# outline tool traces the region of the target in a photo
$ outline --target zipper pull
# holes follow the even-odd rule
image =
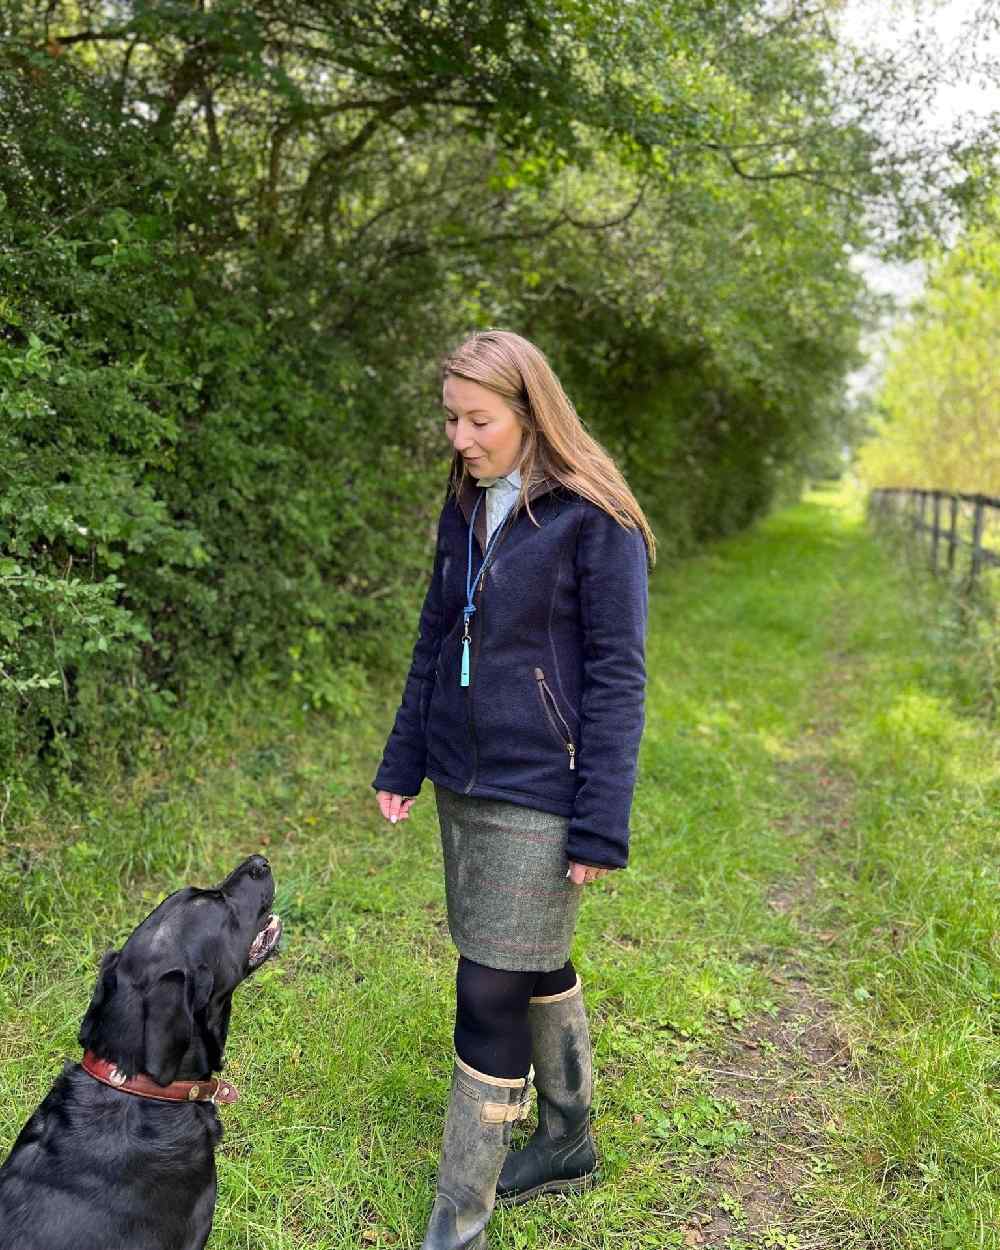
[[[567,742],[567,748],[569,755],[569,767],[571,771],[575,771],[575,758],[576,750],[575,745],[571,742]]]

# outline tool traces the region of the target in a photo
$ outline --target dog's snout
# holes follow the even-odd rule
[[[260,854],[253,854],[240,862],[218,888],[225,895],[236,894],[247,888],[247,883],[260,883],[261,887],[268,896],[268,902],[273,894],[274,884],[271,867],[266,857]]]
[[[256,880],[261,879],[269,875],[271,871],[269,861],[263,856],[258,854],[250,857],[248,871],[251,878]]]

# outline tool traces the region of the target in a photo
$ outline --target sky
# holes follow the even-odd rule
[[[847,0],[840,20],[843,37],[861,47],[903,52],[924,31],[930,38],[931,45],[944,54],[955,50],[971,54],[982,64],[1000,65],[1000,22],[990,37],[984,39],[982,25],[975,43],[970,42],[969,23],[986,6],[1000,12],[1000,3],[988,4],[988,0]],[[966,130],[970,119],[980,119],[1000,110],[1000,82],[995,74],[942,83],[936,92],[931,111],[935,129]],[[920,263],[887,264],[868,254],[862,254],[855,261],[871,287],[879,293],[893,296],[898,305],[897,318],[923,289],[926,268]],[[886,340],[894,317],[889,320],[868,343],[870,362],[850,379],[850,389],[855,392],[869,387],[879,374]]]
[[[893,51],[903,51],[923,30],[931,35],[937,47],[944,52],[963,49],[969,51],[969,23],[985,5],[983,0],[848,0],[841,19],[844,37],[862,47],[876,46]],[[966,81],[945,83],[938,89],[933,106],[935,126],[963,130],[967,118],[982,118],[1000,109],[1000,82],[970,79]],[[864,257],[860,265],[875,290],[892,294],[905,303],[919,293],[923,282],[922,265],[884,265],[870,257]],[[1000,63],[1000,32],[983,40],[981,27],[974,54],[983,62]]]

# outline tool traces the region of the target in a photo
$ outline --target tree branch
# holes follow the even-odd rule
[[[212,88],[206,85],[203,93],[202,102],[209,142],[208,147],[213,160],[221,170],[223,162],[223,155],[221,141],[218,131],[214,105],[214,98]]]
[[[830,170],[807,168],[797,168],[786,170],[775,170],[762,173],[752,173],[744,169],[730,150],[723,145],[713,144],[705,144],[707,149],[721,153],[738,176],[747,182],[768,182],[792,179],[798,179],[826,189],[835,194],[858,200],[863,198],[853,191],[828,180],[831,175],[844,174],[848,175],[869,174],[873,172],[869,166],[865,166],[846,170]]]
[[[580,220],[573,217],[563,209],[562,215],[565,220],[578,229],[592,231],[602,231],[625,223],[634,215],[644,198],[647,180],[644,180],[640,186],[638,193],[630,207],[618,217],[598,222],[589,222]]]
[[[171,83],[166,96],[153,125],[154,132],[161,135],[169,127],[182,103],[204,80],[204,60],[206,56],[220,48],[216,41],[203,41],[191,45],[186,52]]]
[[[135,32],[127,26],[119,30],[109,31],[102,31],[86,30],[67,35],[55,35],[50,37],[49,43],[62,47],[68,47],[81,42],[108,41],[119,40],[129,38]]]

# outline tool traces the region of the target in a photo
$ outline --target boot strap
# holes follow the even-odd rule
[[[530,1113],[530,1084],[522,1100],[512,1103],[484,1102],[481,1108],[480,1119],[482,1123],[497,1124],[520,1121],[526,1119]]]

